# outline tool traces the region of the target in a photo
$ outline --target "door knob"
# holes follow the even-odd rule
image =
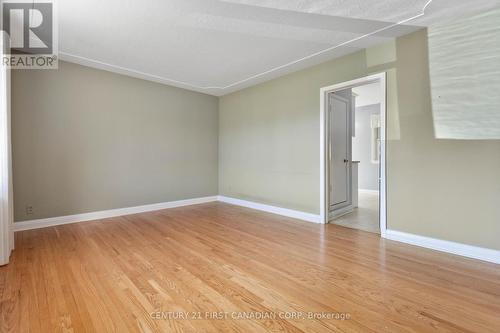
[[[344,159],[344,163],[348,163],[350,161],[348,159]]]

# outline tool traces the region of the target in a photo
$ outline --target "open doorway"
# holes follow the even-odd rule
[[[371,232],[385,234],[386,225],[385,144],[385,125],[386,103],[385,73],[383,73],[327,87],[321,89],[321,177],[320,181],[321,207],[322,221]]]

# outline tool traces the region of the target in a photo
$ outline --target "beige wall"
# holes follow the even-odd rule
[[[215,97],[62,62],[58,70],[14,71],[12,77],[12,103],[13,153],[15,217],[16,221],[57,216],[207,196],[217,195],[218,106],[218,101]],[[33,206],[33,215],[26,215],[26,206]]]
[[[420,235],[500,250],[500,141],[474,141],[438,140],[434,138],[429,76],[426,31],[422,30],[398,39],[393,43],[360,52],[289,75],[222,97],[219,102],[219,193],[223,195],[319,214],[319,91],[322,87],[383,71],[388,71],[388,145],[387,149],[388,187],[388,228]]]

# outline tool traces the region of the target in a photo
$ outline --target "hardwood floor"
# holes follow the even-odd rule
[[[378,235],[332,225],[317,225],[221,203],[199,205],[109,219],[105,222],[87,222],[16,233],[16,248],[10,264],[0,268],[0,323],[2,332],[54,332],[58,331],[91,332],[223,332],[330,332],[500,332],[500,265],[489,264],[380,239]],[[321,318],[308,319],[309,312]],[[344,319],[326,317],[335,315]]]

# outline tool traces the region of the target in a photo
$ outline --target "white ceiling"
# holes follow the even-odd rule
[[[378,44],[436,22],[474,11],[484,10],[500,4],[500,0],[481,0],[469,1],[447,0],[223,0],[145,0],[141,1],[121,0],[59,0],[59,51],[60,59],[123,74],[220,96],[285,74]]]
[[[370,105],[381,103],[381,97],[380,99],[381,93],[380,85],[379,81],[374,83],[368,84],[352,88],[352,92],[356,95],[355,103],[356,107],[360,107]]]

